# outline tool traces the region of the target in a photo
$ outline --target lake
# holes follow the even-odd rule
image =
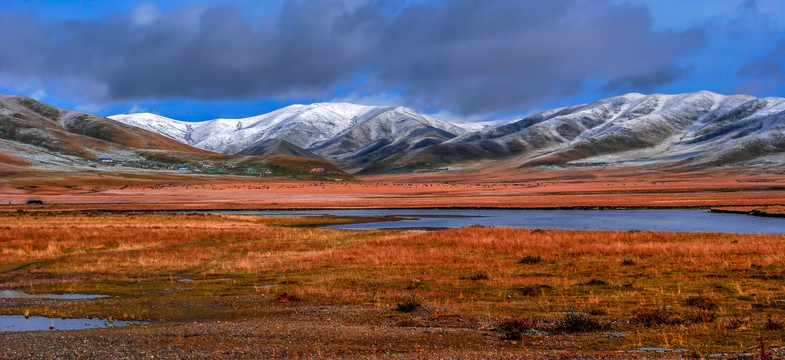
[[[496,209],[363,209],[361,210],[303,210],[281,211],[224,211],[211,213],[274,216],[315,216],[324,215],[347,216],[373,216],[400,215],[413,218],[401,221],[379,222],[330,226],[335,229],[431,229],[456,228],[477,225],[500,227],[577,230],[602,230],[680,232],[754,233],[767,234],[785,234],[785,218],[769,218],[739,214],[713,213],[708,210],[698,209],[614,210],[518,210]]]

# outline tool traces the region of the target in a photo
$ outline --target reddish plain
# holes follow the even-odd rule
[[[437,231],[357,231],[322,229],[314,226],[364,219],[324,218],[271,218],[238,216],[132,213],[123,210],[460,207],[539,208],[594,208],[719,207],[730,211],[782,213],[785,202],[785,172],[779,169],[733,169],[696,172],[675,172],[619,169],[598,171],[436,173],[360,177],[356,182],[308,181],[170,174],[101,172],[60,174],[19,173],[0,176],[0,288],[37,293],[109,294],[115,297],[77,302],[35,299],[0,299],[0,314],[145,320],[153,324],[126,328],[0,334],[0,357],[17,358],[143,357],[216,358],[579,358],[604,359],[701,357],[714,353],[722,357],[748,350],[761,355],[760,344],[775,347],[773,354],[785,354],[783,235],[713,234],[538,230],[475,227]],[[47,205],[25,205],[30,196],[45,201]],[[94,213],[69,210],[114,210],[122,213]]]
[[[50,204],[44,208],[69,209],[114,209],[118,210],[173,209],[403,208],[414,207],[566,208],[659,207],[726,207],[730,206],[759,207],[785,204],[785,172],[778,169],[739,169],[696,172],[672,172],[626,169],[595,171],[523,172],[512,175],[495,175],[490,169],[477,173],[409,174],[359,177],[357,182],[305,181],[233,177],[132,174],[100,172],[85,174],[64,174],[54,177],[35,174],[7,176],[0,179],[0,209],[16,209],[30,197],[40,198]]]

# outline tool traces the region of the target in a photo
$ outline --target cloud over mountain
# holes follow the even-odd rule
[[[464,115],[520,110],[556,96],[577,93],[588,85],[623,91],[646,91],[684,76],[691,69],[678,66],[676,59],[703,44],[705,33],[696,27],[681,31],[655,31],[647,8],[608,1],[563,0],[517,1],[495,0],[442,1],[410,4],[366,0],[354,1],[305,0],[285,3],[281,9],[258,14],[239,4],[196,4],[163,11],[145,2],[128,14],[117,13],[87,20],[44,20],[32,14],[0,14],[0,47],[9,50],[0,55],[0,80],[17,88],[53,87],[87,103],[106,103],[144,99],[183,99],[328,98],[345,93],[373,94],[389,92],[398,93],[405,105],[445,110]]]

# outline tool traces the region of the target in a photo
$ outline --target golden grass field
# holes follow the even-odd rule
[[[476,227],[439,231],[356,231],[323,229],[312,226],[353,221],[345,218],[270,218],[249,216],[130,213],[98,213],[9,211],[0,215],[0,285],[32,293],[85,293],[114,295],[106,299],[74,301],[0,300],[0,313],[72,317],[96,316],[151,321],[145,328],[85,330],[57,336],[46,332],[36,335],[0,334],[0,353],[31,354],[41,349],[19,340],[62,342],[60,349],[105,351],[131,344],[159,355],[171,348],[225,357],[420,357],[601,357],[616,358],[734,354],[758,346],[785,346],[785,235],[754,235],[536,230]],[[628,352],[649,346],[677,350],[660,354]],[[218,353],[234,343],[236,353]]]

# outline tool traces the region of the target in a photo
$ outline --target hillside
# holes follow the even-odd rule
[[[367,106],[342,103],[319,103],[308,105],[292,105],[270,113],[244,119],[220,119],[198,122],[184,122],[148,113],[110,116],[112,119],[155,132],[189,145],[226,154],[263,154],[280,152],[305,155],[312,153],[333,162],[348,170],[357,171],[384,159],[444,141],[469,132],[460,126],[402,107]],[[269,146],[271,140],[285,140],[286,151],[278,146]]]
[[[319,177],[345,174],[339,167],[321,159],[306,159],[298,157],[298,153],[275,153],[266,155],[286,155],[282,156],[230,156],[196,148],[162,135],[100,116],[54,107],[23,96],[0,95],[0,171],[7,173],[26,171],[56,171],[113,170],[154,172],[159,171],[170,171],[272,176],[294,176]],[[309,171],[314,168],[324,168],[324,174],[314,175]]]
[[[360,174],[457,170],[502,165],[509,168],[546,166],[552,168],[644,166],[699,168],[754,165],[768,166],[785,163],[785,98],[758,98],[740,95],[729,96],[703,91],[694,93],[674,95],[644,95],[635,93],[604,99],[591,103],[538,112],[513,122],[493,127],[454,124],[402,107],[377,107],[338,103],[294,105],[266,114],[244,119],[222,119],[193,123],[179,121],[151,114],[116,115],[111,118],[163,134],[186,144],[230,154],[294,154],[327,159],[349,171]]]
[[[593,103],[539,112],[512,123],[486,130],[463,135],[395,160],[380,163],[365,172],[414,171],[491,160],[504,162],[520,167],[545,166],[555,168],[639,166],[701,168],[754,165],[771,166],[785,163],[785,98],[756,98],[748,96],[726,96],[704,91],[690,94],[672,95],[652,95],[630,94],[601,100]]]

